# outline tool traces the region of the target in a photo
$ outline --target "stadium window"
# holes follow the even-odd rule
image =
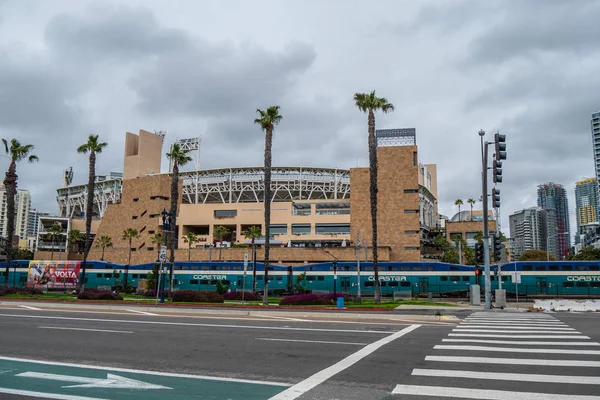
[[[418,193],[418,189],[404,189],[404,192],[405,194]]]
[[[217,218],[232,218],[237,216],[237,210],[214,210],[214,217]]]
[[[133,198],[133,202],[138,202],[139,200],[139,198]]]
[[[419,249],[419,247],[408,246],[407,245],[404,249],[408,251],[418,251]]]
[[[419,210],[409,209],[405,209],[404,212],[404,214],[415,214],[419,213]]]
[[[417,234],[419,234],[419,231],[415,230],[405,230],[404,233],[408,235]]]

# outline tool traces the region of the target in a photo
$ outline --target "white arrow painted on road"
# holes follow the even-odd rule
[[[133,389],[139,389],[143,390],[154,389],[172,389],[169,387],[163,386],[123,377],[108,373],[106,379],[102,379],[82,377],[34,372],[24,372],[15,376],[34,378],[44,379],[67,382],[82,383],[78,385],[62,386],[68,388],[76,387],[97,388],[110,388]]]

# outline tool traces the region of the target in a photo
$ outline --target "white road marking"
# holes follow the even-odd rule
[[[134,332],[132,331],[110,330],[96,329],[86,328],[64,327],[41,326],[38,326],[38,328],[43,329],[65,330],[86,331],[96,332],[111,333],[124,333],[131,334]]]
[[[551,342],[539,341],[522,341],[500,340],[472,339],[457,339],[450,338],[441,340],[444,342],[455,342],[478,343],[501,344],[524,345],[530,346],[535,345],[541,345],[564,346],[600,346],[600,342],[595,342],[569,341]]]
[[[299,397],[308,391],[317,386],[338,373],[346,369],[377,350],[381,347],[407,334],[420,327],[420,325],[412,325],[404,329],[368,345],[333,365],[311,376],[269,399],[270,400],[291,400]]]
[[[256,340],[273,341],[295,342],[310,343],[332,344],[351,345],[359,345],[364,346],[368,344],[369,343],[347,342],[324,341],[314,340],[309,340],[289,339],[267,338],[255,338]]]
[[[504,358],[478,357],[448,356],[426,356],[425,361],[451,362],[464,363],[496,364],[521,365],[533,365],[556,366],[585,367],[600,367],[600,361],[572,360],[542,359],[526,359]]]
[[[32,310],[40,310],[42,309],[30,306],[22,305],[18,305],[18,307],[24,308]]]
[[[173,389],[166,386],[158,385],[113,374],[107,373],[107,379],[54,374],[35,372],[29,371],[15,375],[15,376],[28,378],[41,379],[64,382],[78,383],[78,385],[73,385],[61,386],[64,388],[73,388],[77,387],[115,389],[115,388],[126,389],[152,390],[163,389]]]
[[[514,338],[533,339],[591,339],[587,336],[571,335],[517,335],[495,334],[490,334],[468,333],[451,333],[447,336],[472,337],[493,337],[510,339]]]
[[[0,314],[0,316],[10,317],[64,320],[98,322],[108,322],[126,324],[138,324],[155,325],[178,326],[205,327],[244,329],[255,329],[278,330],[325,332],[353,333],[370,334],[392,334],[398,331],[353,330],[335,329],[305,328],[266,326],[244,325],[212,324],[175,322],[139,320],[121,320],[94,318],[84,318],[66,317],[50,316],[30,315]]]
[[[436,345],[433,349],[444,350],[451,350],[474,351],[506,352],[531,353],[540,353],[544,354],[548,353],[559,354],[577,354],[596,355],[600,355],[600,350],[585,350],[563,349],[552,349],[538,348],[534,349],[528,348],[510,348],[502,347],[480,346],[446,345]]]
[[[69,367],[107,371],[121,372],[137,374],[160,376],[180,378],[207,380],[230,382],[244,383],[268,385],[274,386],[289,387],[291,384],[269,381],[262,381],[242,379],[207,376],[203,375],[197,375],[173,373],[133,369],[113,367],[108,367],[71,363],[47,361],[42,361],[20,358],[8,357],[0,356],[0,360],[48,365]],[[73,397],[63,397],[66,399],[73,399]]]
[[[10,394],[23,396],[40,398],[47,399],[72,400],[107,400],[102,398],[91,397],[68,395],[56,394],[15,389],[7,388],[0,388],[0,393]]]
[[[600,396],[576,395],[566,395],[545,393],[525,392],[479,389],[473,389],[449,387],[422,386],[414,385],[397,385],[391,394],[396,394],[430,396],[439,398],[445,397],[473,399],[490,400],[521,400],[525,399],[532,400],[599,400]]]
[[[587,384],[600,385],[600,377],[594,376],[580,376],[558,375],[534,374],[512,373],[489,372],[471,371],[449,370],[421,369],[414,369],[412,375],[420,376],[443,377],[459,378],[482,379],[510,381],[534,382],[551,383],[582,384]]]
[[[546,331],[573,331],[576,329],[569,327],[560,327],[548,326],[550,327],[542,326],[518,326],[496,325],[492,326],[482,325],[459,325],[455,328],[460,329],[476,329],[480,328],[491,329],[512,329],[519,330],[536,329]]]
[[[495,328],[483,329],[472,329],[468,327],[466,328],[459,328],[457,327],[452,331],[457,332],[469,332],[492,333],[544,333],[570,334],[577,335],[581,333],[577,331],[557,331],[550,329],[541,329],[531,330],[508,330]]]
[[[538,320],[540,319],[532,320],[528,320],[520,319],[516,320],[494,319],[466,319],[462,321],[469,322],[476,322],[503,323],[507,323],[524,324],[528,323],[533,324],[547,324],[552,325],[550,324],[562,325],[563,323],[557,320]]]
[[[280,320],[296,321],[309,322],[310,322],[309,320],[294,318],[288,317],[270,316],[261,315],[258,317],[263,318],[268,318]]]
[[[145,315],[154,316],[158,316],[159,314],[152,313],[143,311],[133,310],[126,310],[133,313],[137,313]]]
[[[505,322],[471,322],[467,321],[462,323],[458,326],[502,326],[511,327],[516,326],[514,327],[524,326],[533,328],[544,327],[553,327],[557,328],[564,327],[569,327],[565,324],[554,324],[540,323],[518,322],[512,323],[507,321]]]

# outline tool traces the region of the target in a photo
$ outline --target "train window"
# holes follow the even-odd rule
[[[390,266],[389,268],[388,266],[388,271],[397,271],[398,269],[398,267]]]
[[[544,266],[535,266],[535,270],[538,271],[545,271],[546,269],[546,267]]]
[[[203,285],[207,285],[209,281],[207,280],[200,280],[200,284]]]
[[[550,265],[549,267],[548,265],[548,270],[551,271],[558,271],[558,266],[554,265]]]
[[[371,266],[369,267],[365,267],[364,270],[367,271],[373,271],[373,267]]]
[[[412,270],[415,271],[421,271],[424,269],[420,266],[413,266]]]
[[[464,281],[468,281],[466,282],[470,281],[470,277],[468,276],[463,276],[462,279]]]
[[[274,278],[277,280],[282,280],[282,276],[279,275]],[[318,277],[320,278],[322,277]],[[322,279],[318,279],[320,280]]]
[[[346,271],[350,271],[350,267],[348,266],[344,266],[344,270]]]
[[[242,266],[234,266],[233,265],[232,270],[238,271],[242,270]]]
[[[530,265],[524,265],[523,267],[522,265],[522,270],[525,271],[532,271],[533,269],[534,268]]]
[[[132,278],[135,279],[137,279],[138,278],[138,274],[132,274]]]
[[[574,283],[572,282],[563,282],[562,285],[564,287],[573,287],[574,285]]]
[[[403,281],[399,284],[403,287],[410,287],[411,285],[411,283],[406,281]]]
[[[101,272],[100,274],[99,272],[97,275],[98,278],[101,278],[102,276]]]
[[[380,286],[383,287],[387,286],[387,283],[385,282],[380,282]]]
[[[220,282],[224,285],[230,285],[230,280],[223,280]]]
[[[389,286],[392,287],[396,287],[398,286],[398,282],[394,281],[390,282],[389,281]]]
[[[575,266],[577,270],[582,271],[584,271],[586,269],[584,265],[578,265],[576,266]]]
[[[588,270],[591,271],[597,271],[599,270],[599,266],[597,265],[590,265],[589,267],[588,265]]]
[[[509,277],[505,275],[503,277],[502,275],[502,280],[503,282],[508,281],[508,279]]]
[[[203,270],[208,270],[212,267],[208,266],[201,266],[200,269]]]
[[[491,275],[490,278],[491,281],[495,281],[495,276],[493,275]]]
[[[600,287],[600,282],[592,282],[591,281],[590,286],[595,288],[597,287]]]
[[[561,266],[561,270],[566,271],[570,271],[572,270],[572,266]]]
[[[586,282],[576,282],[576,286],[579,287],[587,287],[588,285],[588,283]]]
[[[449,269],[451,271],[456,271],[460,270],[460,268],[455,266],[450,266]]]
[[[218,281],[216,280],[211,280],[210,283],[212,285],[216,285]]]
[[[260,281],[261,280],[263,280],[263,275],[258,275],[257,274],[256,279]]]
[[[105,273],[104,276],[105,278],[109,278],[113,275],[109,273]]]
[[[223,265],[222,270],[231,270],[231,266],[226,265],[228,266],[224,266]]]
[[[401,266],[400,269],[402,271],[410,271],[410,267],[408,266]]]
[[[446,276],[441,276],[440,279],[440,281],[447,281],[448,279],[448,277]]]
[[[366,287],[370,287],[374,286],[374,282],[372,281],[366,281],[368,282],[364,282],[364,286]]]
[[[198,284],[198,280],[194,279],[192,279],[191,281],[190,279],[190,284],[194,285],[197,284]]]
[[[460,276],[450,276],[450,280],[453,281],[460,281]]]
[[[307,276],[306,279],[308,281],[313,281],[315,280],[315,276]]]
[[[320,281],[324,281],[324,276],[317,276],[317,280]]]

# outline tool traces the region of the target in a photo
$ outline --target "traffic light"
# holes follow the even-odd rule
[[[501,183],[502,181],[502,162],[498,160],[494,160],[493,163],[493,182],[496,183]]]
[[[483,263],[484,261],[484,253],[483,244],[479,243],[476,243],[475,246],[475,254],[476,262],[479,263]]]
[[[494,259],[497,263],[500,259],[501,255],[501,249],[502,245],[501,241],[500,236],[499,234],[495,234],[493,240],[493,251]]]
[[[495,189],[492,189],[492,202],[493,208],[500,208],[500,191],[501,190],[493,188]]]
[[[482,272],[480,267],[478,266],[476,266],[474,271],[475,273],[476,281],[478,281],[479,277],[480,277]]]
[[[497,161],[506,160],[506,135],[501,135],[503,134],[496,133],[494,137],[495,147],[495,157]]]

